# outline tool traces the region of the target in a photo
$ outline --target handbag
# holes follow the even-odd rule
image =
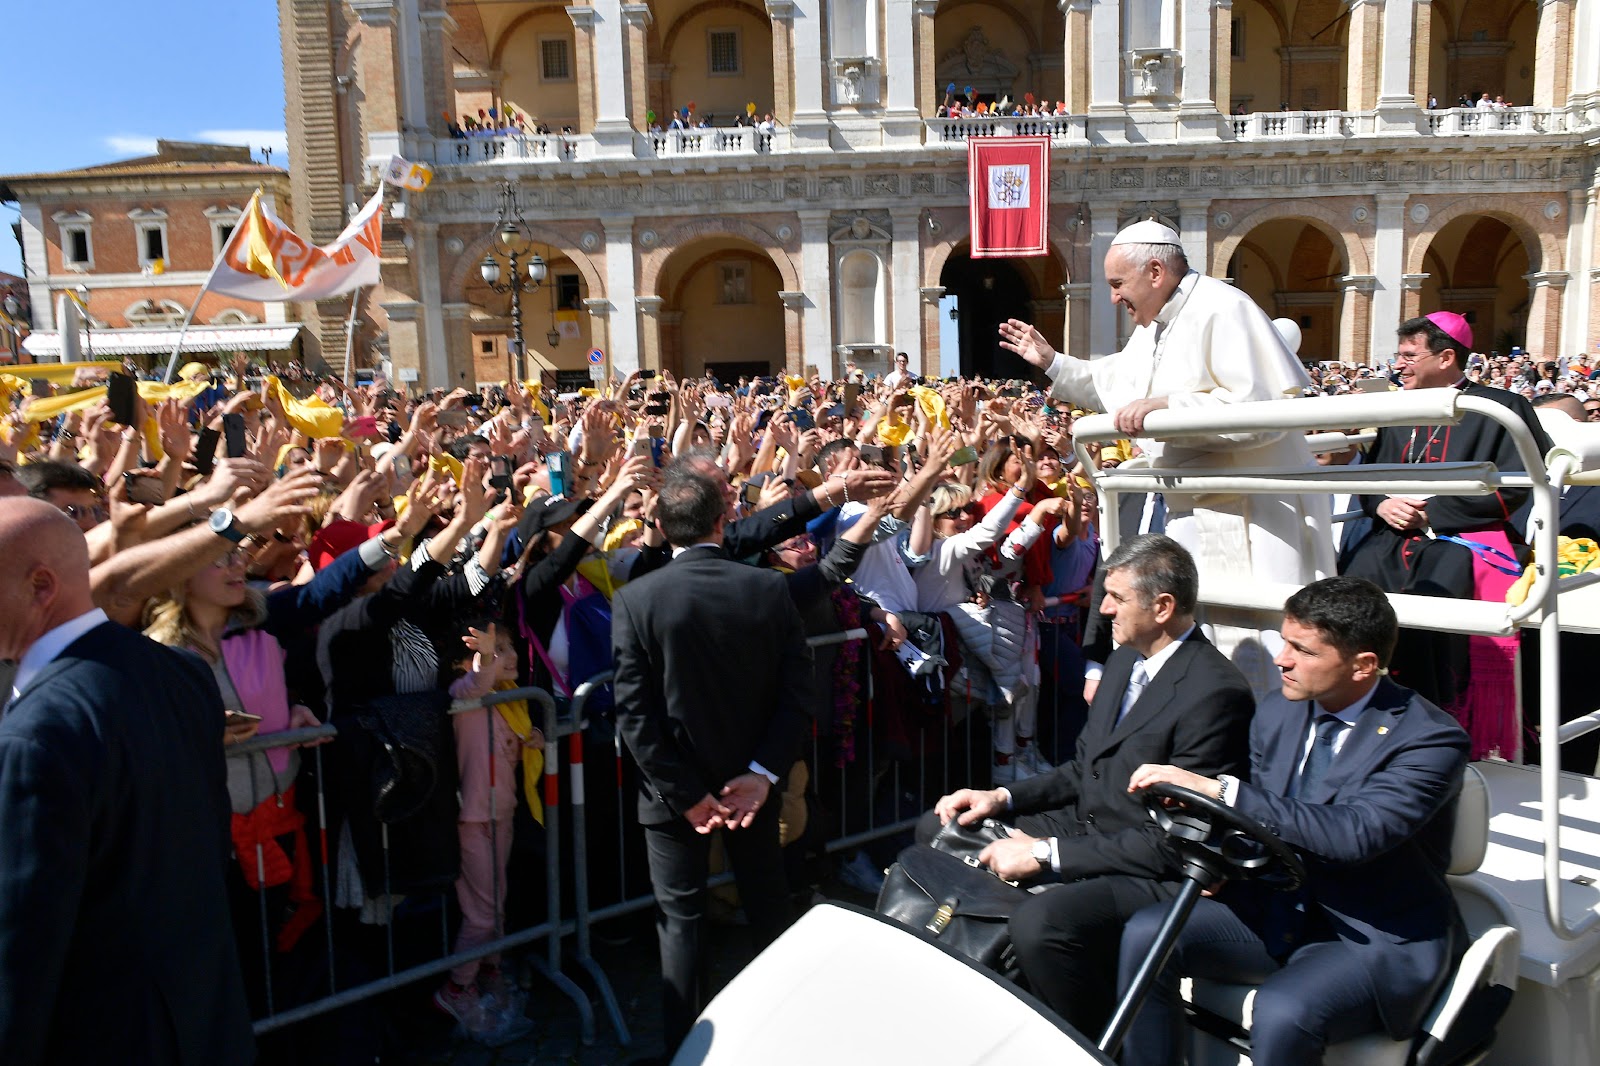
[[[888,871],[875,908],[877,912],[921,933],[1010,980],[1020,972],[1007,927],[1011,916],[1028,897],[1028,893],[977,864],[977,854],[987,842],[1008,835],[1002,824],[988,819],[974,826],[962,827],[953,821],[932,841],[932,846],[914,845],[903,850]]]

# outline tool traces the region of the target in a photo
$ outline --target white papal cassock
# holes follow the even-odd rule
[[[1054,395],[1091,409],[1112,413],[1139,399],[1165,397],[1171,409],[1193,409],[1296,396],[1310,381],[1296,355],[1290,352],[1265,313],[1237,288],[1190,270],[1151,324],[1135,329],[1122,353],[1089,361],[1059,353],[1050,369]],[[1204,583],[1250,580],[1302,584],[1333,574],[1328,496],[1168,495],[1166,532],[1193,553]],[[1137,442],[1156,468],[1204,468],[1215,471],[1264,466],[1311,467],[1315,462],[1299,433],[1255,433]],[[1258,621],[1238,612],[1209,609],[1201,612],[1209,636],[1244,672],[1258,696],[1279,690],[1279,673],[1271,660],[1282,643],[1275,630],[1259,630]]]

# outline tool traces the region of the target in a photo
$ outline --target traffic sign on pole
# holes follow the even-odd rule
[[[597,364],[589,366],[589,376],[592,381],[599,382],[604,380],[605,374],[603,366]]]
[[[604,353],[601,349],[595,348],[588,353],[588,362],[592,365],[598,366],[604,363]]]

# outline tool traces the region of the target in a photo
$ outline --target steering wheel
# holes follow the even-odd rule
[[[1265,827],[1218,800],[1170,783],[1159,782],[1144,790],[1143,803],[1154,822],[1169,835],[1184,862],[1184,875],[1207,886],[1221,880],[1255,880],[1280,891],[1295,891],[1307,877],[1303,863],[1293,849]],[[1179,806],[1169,806],[1164,800],[1171,800]]]

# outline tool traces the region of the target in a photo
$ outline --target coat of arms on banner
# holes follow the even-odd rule
[[[988,206],[992,209],[1026,209],[1030,207],[1030,167],[1024,164],[990,166],[988,170]]]

